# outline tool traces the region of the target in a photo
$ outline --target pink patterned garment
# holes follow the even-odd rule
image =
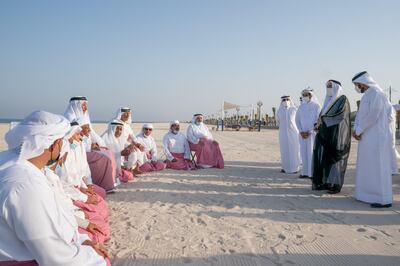
[[[200,165],[208,165],[212,167],[223,169],[224,167],[224,161],[219,145],[213,141],[205,138],[200,140],[198,144],[193,144],[189,142],[190,147],[191,151],[194,151],[197,158],[197,163]]]

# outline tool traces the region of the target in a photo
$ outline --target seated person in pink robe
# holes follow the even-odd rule
[[[74,205],[75,205],[85,210],[88,215],[93,218],[95,217],[99,217],[105,221],[108,221],[108,210],[105,201],[96,191],[97,190],[95,186],[90,184],[90,170],[87,164],[85,150],[81,141],[81,130],[79,126],[72,123],[72,132],[66,137],[70,144],[70,148],[64,162],[57,171],[57,174],[64,183],[67,184],[65,190],[69,191],[70,195],[75,195]],[[78,189],[80,193],[75,193],[74,188]]]
[[[190,146],[191,151],[194,151],[197,158],[197,163],[200,167],[205,168],[215,167],[216,168],[224,168],[224,161],[218,142],[213,139],[212,135],[207,127],[203,122],[203,114],[195,114],[190,125],[188,126],[187,131],[187,136]]]
[[[117,108],[117,110],[113,120],[117,120],[122,121],[123,125],[122,135],[121,137],[125,142],[125,148],[129,147],[129,150],[126,150],[127,154],[125,154],[126,158],[124,162],[124,167],[131,170],[134,175],[138,175],[142,174],[140,167],[146,160],[145,158],[146,156],[143,145],[139,143],[131,127],[132,119],[132,110],[128,107]]]
[[[89,240],[87,236],[79,234],[77,224],[72,212],[68,211],[60,198],[55,195],[43,171],[47,167],[53,167],[60,156],[60,151],[64,141],[64,137],[70,128],[69,122],[64,117],[43,111],[36,111],[27,117],[18,125],[8,132],[5,137],[9,150],[19,149],[18,162],[12,164],[8,167],[0,170],[0,230],[1,234],[0,241],[0,265],[105,265],[108,256],[106,250],[99,244]]]
[[[158,171],[164,170],[166,168],[166,164],[162,161],[158,159],[157,147],[156,143],[154,139],[151,135],[154,128],[152,124],[146,124],[148,123],[144,124],[142,128],[142,132],[138,135],[136,137],[138,142],[144,146],[144,151],[145,155],[144,162],[140,167],[139,170],[143,172],[147,172]]]
[[[190,151],[189,144],[186,137],[183,133],[179,132],[180,128],[179,120],[178,122],[177,120],[170,123],[170,129],[166,135],[164,136],[163,141],[164,152],[166,156],[166,164],[168,168],[176,170],[195,170],[196,166],[192,162],[190,159]]]
[[[102,134],[102,138],[106,146],[113,154],[115,158],[116,164],[116,169],[118,178],[123,182],[128,182],[134,179],[134,175],[131,168],[129,169],[123,166],[125,161],[134,156],[136,156],[133,147],[132,149],[132,144],[129,144],[126,139],[122,137],[123,130],[124,124],[121,120],[114,120],[109,123],[107,130]]]
[[[115,159],[111,151],[106,148],[102,139],[98,142],[94,142],[91,136],[91,129],[89,121],[84,118],[78,119],[78,121],[82,129],[81,135],[84,146],[86,153],[87,160],[90,170],[91,174],[92,182],[103,189],[108,193],[114,192],[117,185],[118,185],[118,181],[116,177],[116,164]]]

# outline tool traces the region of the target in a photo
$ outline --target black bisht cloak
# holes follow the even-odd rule
[[[342,95],[335,101],[325,114],[320,116],[321,123],[319,131],[316,136],[314,146],[312,164],[312,175],[313,189],[329,189],[333,187],[337,190],[340,191],[343,185],[351,143],[351,127],[350,114],[351,114],[349,101],[345,95]]]

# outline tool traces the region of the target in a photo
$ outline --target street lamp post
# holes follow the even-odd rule
[[[261,129],[261,106],[264,104],[260,101],[257,102],[258,110],[258,117],[259,121],[258,130],[260,133]]]
[[[240,107],[236,107],[237,115],[237,123],[239,123],[239,115]]]

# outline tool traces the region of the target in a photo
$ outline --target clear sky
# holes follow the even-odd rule
[[[217,112],[223,99],[235,103],[246,105],[262,100],[264,104],[263,110],[270,113],[271,107],[279,104],[281,94],[289,94],[298,99],[301,90],[307,86],[314,88],[321,102],[325,92],[324,83],[330,78],[341,80],[354,108],[356,100],[360,98],[351,84],[352,75],[367,69],[384,90],[390,85],[399,91],[392,96],[398,102],[400,95],[400,0],[338,0],[334,1],[290,0],[262,1],[254,0],[228,1],[208,0],[154,1],[150,0],[134,1],[28,1],[0,1],[0,118],[21,118],[33,110],[42,109],[63,114],[70,96],[83,95],[89,97],[89,109],[93,119],[109,119],[119,106],[131,106],[134,110],[134,120],[167,121],[174,119],[189,120],[193,113],[202,112],[208,114]]]

